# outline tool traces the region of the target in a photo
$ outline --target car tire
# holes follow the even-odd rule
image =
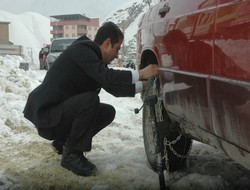
[[[168,165],[168,170],[171,172],[177,171],[185,168],[187,160],[186,157],[190,150],[192,144],[192,140],[187,137],[182,135],[176,143],[171,146],[181,157],[177,156],[167,145],[166,150],[164,154],[164,137],[170,142],[177,139],[181,134],[176,130],[171,131],[169,126],[173,124],[168,116],[167,112],[164,108],[162,101],[158,101],[155,107],[156,111],[161,112],[163,117],[163,126],[160,132],[161,136],[157,138],[159,138],[161,144],[159,148],[163,155],[168,157],[167,164],[165,159],[162,160],[164,170]],[[153,170],[157,171],[157,157],[155,141],[153,133],[154,127],[155,127],[152,122],[153,119],[150,113],[150,107],[146,104],[143,109],[143,132],[144,146],[147,158]],[[144,100],[147,96],[152,95],[153,89],[155,88],[154,79],[148,79],[148,88],[143,91]]]

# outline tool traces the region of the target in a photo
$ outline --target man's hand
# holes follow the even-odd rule
[[[139,73],[139,80],[146,80],[151,77],[153,76],[157,76],[158,74],[158,65],[156,64],[151,64],[146,67],[138,71]]]

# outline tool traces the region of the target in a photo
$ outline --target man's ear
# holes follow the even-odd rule
[[[111,45],[111,40],[112,39],[108,38],[104,40],[103,44],[106,49],[107,47],[108,49],[109,45]]]

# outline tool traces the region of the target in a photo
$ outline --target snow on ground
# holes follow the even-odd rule
[[[35,190],[39,189],[44,190],[76,190],[80,189],[103,190],[111,190],[115,189],[128,190],[146,189],[151,190],[159,189],[158,176],[150,167],[147,161],[143,146],[142,125],[142,114],[135,115],[133,109],[141,106],[141,102],[139,93],[135,98],[116,98],[108,94],[104,91],[101,91],[100,96],[102,101],[112,104],[117,109],[117,115],[113,123],[94,137],[92,151],[85,155],[98,167],[98,175],[91,177],[84,177],[78,176],[60,166],[60,161],[61,157],[54,152],[51,146],[51,142],[43,139],[37,135],[37,131],[33,125],[23,117],[22,111],[24,107],[29,92],[37,86],[42,81],[46,71],[34,70],[25,71],[19,68],[19,63],[25,61],[21,57],[15,56],[0,57],[0,151],[0,190]],[[223,154],[208,146],[198,142],[194,141],[190,156],[188,159],[190,173],[183,175],[184,173],[170,174],[177,177],[170,186],[172,190],[250,190],[250,172]],[[178,180],[179,174],[184,176]]]

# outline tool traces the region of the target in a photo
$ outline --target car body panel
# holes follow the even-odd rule
[[[229,140],[238,146],[250,151],[250,105],[250,63],[250,1],[239,1],[219,0],[219,8],[217,9],[216,18],[215,46],[227,56],[219,56],[215,57],[214,66],[214,76],[211,81],[211,109],[213,124],[215,130],[215,134]],[[222,126],[227,126],[226,128]]]
[[[193,0],[187,4],[185,0],[169,0],[161,1],[155,6],[146,12],[139,24],[138,33],[138,57],[141,69],[145,65],[143,57],[151,55],[155,56],[160,67],[160,74],[159,76],[164,105],[169,114],[176,118],[184,124],[191,123],[195,132],[189,132],[193,138],[197,139],[220,149],[250,169],[250,162],[245,161],[242,157],[249,158],[250,150],[250,66],[250,0]],[[231,146],[238,148],[242,154],[238,156],[230,154]],[[198,134],[200,130],[204,131],[203,136]]]

